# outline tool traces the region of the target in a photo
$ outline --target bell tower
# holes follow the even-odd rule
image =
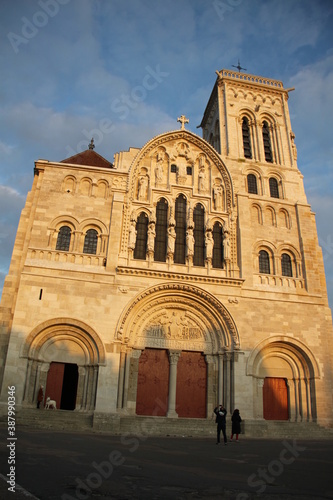
[[[273,164],[288,167],[296,167],[297,154],[294,142],[295,135],[292,131],[287,101],[289,92],[295,89],[285,89],[281,81],[245,74],[240,72],[223,69],[217,72],[217,78],[200,126],[203,130],[203,137],[225,158],[249,161],[253,163]]]

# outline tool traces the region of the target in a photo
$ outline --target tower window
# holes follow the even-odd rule
[[[213,227],[213,238],[214,242],[213,251],[213,255],[212,264],[213,268],[220,268],[220,270],[223,266],[223,233],[222,226],[220,223],[216,222]]]
[[[248,119],[244,116],[242,123],[242,131],[243,141],[244,157],[247,158],[252,159],[251,143],[250,134],[249,124]]]
[[[267,251],[263,250],[262,249],[259,253],[259,273],[268,274],[270,274],[270,264],[269,255]]]
[[[248,193],[253,194],[258,194],[257,185],[257,179],[255,175],[253,174],[248,174],[247,179],[248,189]]]
[[[292,264],[291,257],[287,254],[283,253],[285,254],[282,254],[281,262],[282,274],[283,276],[292,277]]]
[[[148,218],[146,214],[142,212],[139,216],[136,224],[137,234],[136,243],[134,251],[134,259],[146,260],[147,240],[148,222]]]
[[[278,181],[274,178],[273,177],[269,179],[269,182],[270,196],[274,198],[279,198],[279,196]]]
[[[168,205],[165,199],[163,198],[157,203],[156,210],[156,233],[155,240],[154,259],[155,261],[164,262],[166,261],[166,251],[167,241],[166,237],[167,233],[167,219]]]
[[[205,241],[204,234],[204,208],[199,203],[195,208],[193,213],[194,227],[194,240],[195,242],[194,247],[194,251],[193,264],[196,266],[204,266]]]
[[[187,175],[192,175],[192,167],[191,166],[187,166],[186,169]]]
[[[56,250],[64,251],[68,251],[70,246],[71,235],[71,231],[70,227],[66,226],[62,226],[59,231],[56,246]]]
[[[85,236],[83,252],[84,253],[92,254],[96,254],[97,248],[97,242],[98,236],[97,231],[93,229],[89,229],[86,234]]]
[[[175,247],[174,258],[174,262],[180,264],[185,264],[186,237],[186,201],[185,196],[181,195],[176,199],[175,208],[175,215],[176,225],[175,229],[176,233]]]
[[[177,166],[174,164],[172,164],[171,167],[171,172],[173,173],[177,173]]]
[[[271,141],[269,128],[268,124],[265,120],[263,123],[262,133],[263,135],[263,143],[264,147],[265,161],[268,162],[272,163],[273,161],[271,145]]]

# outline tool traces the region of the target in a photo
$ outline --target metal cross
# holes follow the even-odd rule
[[[177,118],[177,122],[180,122],[181,124],[181,129],[184,130],[185,128],[185,123],[189,123],[189,119],[186,118],[185,115],[181,115],[181,117],[179,118]]]
[[[239,59],[238,60],[238,64],[237,66],[233,65],[232,66],[238,69],[239,72],[241,72],[241,70],[247,71],[246,70],[246,68],[243,68],[241,67]]]

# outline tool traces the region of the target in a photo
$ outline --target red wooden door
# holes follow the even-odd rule
[[[59,410],[61,406],[61,399],[63,383],[65,364],[63,363],[52,362],[50,365],[49,371],[47,376],[47,380],[45,394],[45,402],[47,397],[49,397],[56,401],[57,407]]]
[[[263,394],[263,413],[264,419],[269,420],[288,420],[289,416],[288,405],[288,392],[286,383],[285,379],[281,378],[274,378],[268,377],[264,379]]]
[[[167,412],[168,404],[169,374],[169,360],[166,350],[158,349],[145,349],[141,355],[139,360],[138,379],[137,391],[136,412],[139,415],[165,416]]]
[[[179,359],[177,367],[176,411],[179,417],[196,418],[206,418],[206,398],[207,376],[207,368],[204,355],[198,352],[187,352],[183,351]]]

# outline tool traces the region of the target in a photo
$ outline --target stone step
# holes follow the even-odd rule
[[[216,432],[216,425],[214,419],[196,419],[156,417],[126,416],[112,416],[95,413],[94,418],[94,429],[98,431],[111,432],[117,434],[123,434],[161,436],[192,436],[194,437],[215,436]],[[247,420],[242,422],[242,434],[246,437],[261,438],[300,438],[307,439],[311,438],[322,439],[333,439],[333,429],[324,428],[313,422],[300,422],[253,420]],[[227,435],[230,436],[231,432],[231,423],[229,419],[227,422]]]
[[[215,419],[198,419],[174,418],[126,415],[60,410],[48,410],[32,408],[22,408],[16,411],[16,426],[46,429],[80,431],[89,430],[99,432],[106,432],[119,435],[128,434],[140,436],[174,436],[215,437],[216,431]],[[242,436],[252,438],[328,439],[333,439],[333,429],[324,428],[313,422],[298,422],[255,420],[243,420],[242,425]],[[0,423],[6,426],[7,420],[6,415],[2,414],[0,418]],[[231,434],[231,422],[227,419],[227,436]]]
[[[28,408],[23,408],[18,410],[16,416],[16,425],[19,427],[25,426],[35,428],[39,428],[61,430],[85,430],[92,429],[93,423],[93,412],[80,412],[61,410],[48,410],[40,409],[40,410]]]

